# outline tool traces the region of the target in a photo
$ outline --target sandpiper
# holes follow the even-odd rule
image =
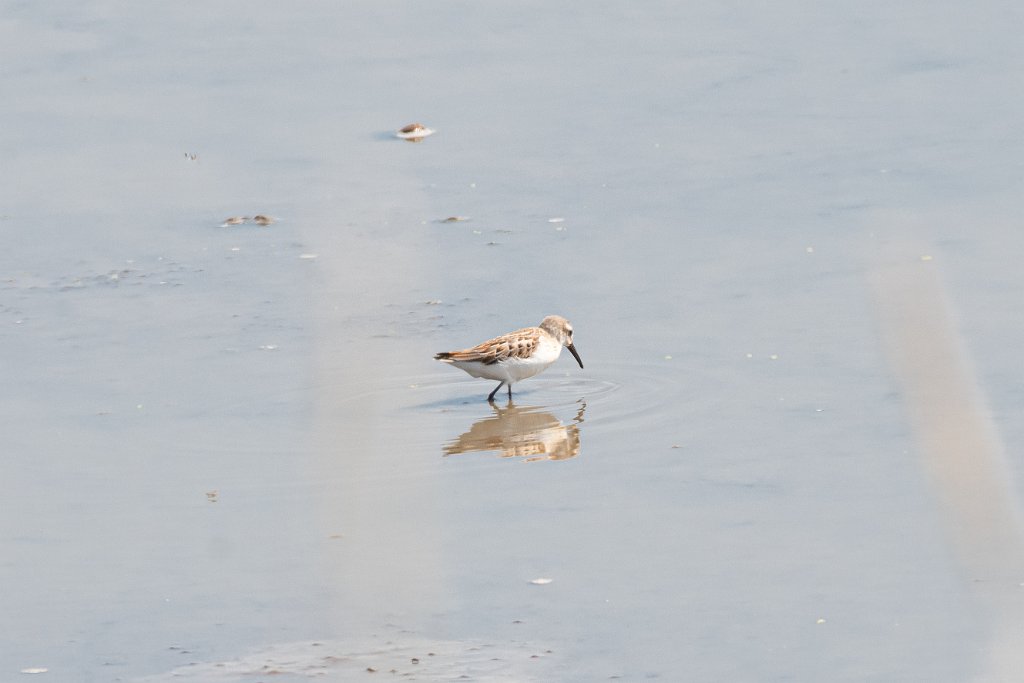
[[[544,318],[539,326],[525,328],[499,336],[468,349],[436,353],[435,359],[452,364],[474,377],[496,380],[500,383],[488,396],[488,401],[493,403],[495,394],[507,384],[509,397],[511,401],[513,383],[533,376],[543,371],[559,357],[563,346],[567,348],[582,369],[583,364],[573,344],[573,329],[569,321],[560,316],[551,315]]]

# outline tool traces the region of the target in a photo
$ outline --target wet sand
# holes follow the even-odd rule
[[[45,668],[61,680],[233,680],[398,675],[415,680],[1007,680],[1020,623],[1020,416],[1020,185],[1019,11],[1007,2],[938,12],[928,3],[836,9],[798,2],[766,7],[613,6],[319,3],[293,8],[223,2],[193,14],[155,7],[13,7],[2,26],[5,92],[18,93],[0,117],[7,161],[0,167],[0,337],[3,347],[0,585],[5,585],[0,672]],[[585,371],[567,356],[493,408],[483,400],[493,386],[432,361],[432,354],[534,323],[554,312],[572,320]],[[939,393],[970,419],[959,443],[942,437]],[[417,145],[395,138],[393,131],[416,120],[438,131]],[[227,217],[259,214],[275,222],[219,227]],[[914,369],[930,339],[941,360]],[[970,501],[991,501],[990,516],[972,517]]]

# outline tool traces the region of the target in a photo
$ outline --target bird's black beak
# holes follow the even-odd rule
[[[583,366],[584,368],[582,361],[573,344],[571,343],[566,346],[576,360],[582,370]]]

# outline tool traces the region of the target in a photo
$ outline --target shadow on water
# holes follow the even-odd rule
[[[443,450],[445,456],[478,452],[496,452],[503,458],[523,458],[528,462],[547,460],[564,460],[576,457],[580,453],[581,442],[579,425],[584,421],[585,401],[581,398],[577,403],[578,409],[574,417],[566,424],[553,414],[541,407],[517,406],[511,401],[503,408],[494,403],[490,404],[493,414],[475,421],[467,431],[445,444]]]

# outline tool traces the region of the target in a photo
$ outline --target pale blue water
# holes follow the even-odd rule
[[[202,7],[4,3],[0,28],[4,106],[0,113],[0,335],[4,513],[0,517],[0,672],[46,666],[61,681],[162,680],[194,661],[197,680],[242,678],[275,651],[309,662],[312,641],[333,655],[435,648],[438,659],[421,680],[479,676],[471,647],[494,647],[505,680],[619,680],[861,681],[986,679],[1000,626],[951,540],[951,521],[915,443],[899,385],[886,361],[870,279],[879,251],[909,234],[940,270],[992,421],[1009,455],[1009,490],[1020,498],[1020,254],[1024,249],[1016,206],[1022,183],[1021,10],[1013,3],[891,5],[606,3],[307,3],[300,7],[220,1]],[[493,387],[431,361],[431,355],[538,321],[553,312],[572,319],[585,371],[567,356],[543,375],[516,386],[516,404],[545,414],[546,433],[505,425],[521,450],[562,447],[571,458],[533,461],[483,452],[443,456],[445,446],[496,414],[482,399]],[[417,120],[439,131],[419,145],[392,139],[392,131]],[[216,227],[229,215],[274,215],[273,226]]]

